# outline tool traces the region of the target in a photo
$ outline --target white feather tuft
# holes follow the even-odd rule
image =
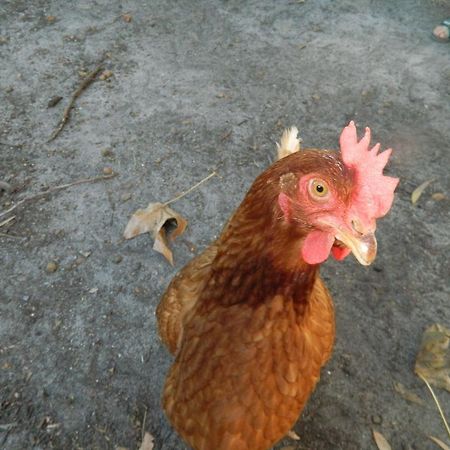
[[[278,159],[281,159],[293,153],[300,151],[300,139],[297,138],[298,130],[295,126],[290,128],[285,130],[282,135],[280,142],[281,143],[277,143]]]

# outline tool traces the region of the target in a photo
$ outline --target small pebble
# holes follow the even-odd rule
[[[58,264],[54,261],[52,261],[47,264],[46,270],[48,273],[52,273],[56,272],[58,268]]]
[[[103,174],[106,175],[112,175],[113,173],[113,169],[110,167],[107,167],[103,168]]]
[[[446,199],[447,198],[444,193],[440,192],[435,192],[437,193],[432,194],[432,199],[436,201],[441,201]]]
[[[111,148],[105,148],[101,150],[101,153],[104,158],[105,157],[109,158],[114,156],[114,154]]]
[[[55,95],[57,96],[53,96],[48,102],[47,107],[50,108],[54,107],[55,106],[61,101],[63,97],[59,96]]]
[[[373,424],[378,425],[382,424],[382,416],[378,415],[372,415],[371,418]]]
[[[123,202],[125,202],[131,199],[132,195],[131,193],[124,193],[123,195],[122,193],[121,200]]]
[[[112,261],[116,264],[120,264],[118,263],[122,262],[123,258],[121,255],[116,255],[114,257],[113,255]]]

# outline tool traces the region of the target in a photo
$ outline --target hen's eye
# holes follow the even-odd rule
[[[329,191],[328,188],[327,184],[323,181],[318,179],[312,179],[310,183],[310,192],[313,197],[319,198],[323,198],[327,197]]]

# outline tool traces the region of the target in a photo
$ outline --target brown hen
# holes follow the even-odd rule
[[[312,149],[298,151],[297,129],[284,133],[279,150],[280,159],[258,177],[217,240],[182,269],[169,286],[157,310],[160,336],[175,358],[166,380],[163,396],[163,405],[170,422],[186,442],[196,450],[263,450],[271,447],[289,431],[299,416],[319,377],[321,368],[329,357],[333,346],[335,330],[333,305],[329,293],[319,275],[319,266],[331,253],[340,260],[352,252],[362,264],[370,264],[376,255],[375,219],[386,214],[392,203],[394,190],[399,180],[381,174],[391,151],[377,154],[379,146],[369,151],[370,131],[358,142],[355,127],[352,121],[341,135],[341,152]]]

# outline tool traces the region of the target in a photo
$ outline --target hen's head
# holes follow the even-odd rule
[[[379,143],[370,149],[370,129],[366,128],[364,137],[358,142],[355,124],[352,122],[344,129],[340,137],[340,153],[332,151],[310,149],[301,151],[287,157],[278,162],[280,192],[278,196],[278,205],[282,212],[284,220],[303,230],[303,241],[301,245],[301,254],[304,261],[309,264],[318,264],[326,260],[330,253],[338,260],[344,259],[351,251],[362,265],[369,265],[376,256],[377,245],[374,233],[376,228],[376,219],[385,215],[391,207],[399,179],[383,175],[383,171],[391,153],[391,148],[379,154]]]

